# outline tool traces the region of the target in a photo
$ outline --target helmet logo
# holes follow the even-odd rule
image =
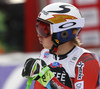
[[[43,15],[48,15],[49,13],[44,10],[41,11],[41,13],[45,14]]]
[[[69,15],[65,15],[59,14],[58,15],[57,14],[53,15],[53,17],[46,20],[49,21],[56,24],[56,23],[65,22],[67,18],[68,19],[77,19],[77,18]]]
[[[63,8],[63,10],[55,11],[46,11],[48,12],[61,13],[66,13],[70,11],[70,8],[65,8],[65,6],[70,6],[68,5],[62,5],[58,7]]]
[[[76,22],[68,22],[70,23],[65,23],[59,26],[59,28],[66,28],[76,25]]]
[[[56,43],[60,44],[59,43],[59,40],[57,39],[55,39]]]
[[[72,34],[74,35],[78,33],[78,30],[74,30]]]
[[[62,37],[65,38],[68,36],[68,32],[67,31],[63,31],[61,34]]]

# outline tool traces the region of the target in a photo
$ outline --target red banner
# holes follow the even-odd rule
[[[36,30],[36,22],[37,16],[39,12],[39,9],[38,0],[27,0],[25,4],[25,8],[24,6],[25,10],[25,52],[40,51],[41,47],[42,48],[40,44],[39,43]]]

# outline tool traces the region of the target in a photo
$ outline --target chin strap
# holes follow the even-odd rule
[[[58,46],[55,46],[54,43],[52,47],[49,51],[51,54],[55,54],[57,52]]]

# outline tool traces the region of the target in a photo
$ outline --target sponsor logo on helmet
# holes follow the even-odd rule
[[[78,33],[78,30],[74,30],[72,34],[74,35]]]
[[[59,40],[57,39],[55,39],[55,42],[59,44]]]
[[[59,15],[55,14],[57,15],[53,15],[53,17],[46,20],[49,21],[55,24],[62,22],[64,22],[68,19],[77,19],[77,18],[73,16],[67,15],[57,14]]]
[[[66,13],[70,11],[70,8],[66,8],[65,6],[70,6],[68,5],[60,5],[59,8],[63,8],[63,10],[58,10],[60,11],[56,10],[58,11],[47,11],[47,12],[60,13]]]
[[[47,11],[43,10],[40,12],[44,14],[44,15],[48,15],[49,13]]]
[[[66,28],[76,25],[76,22],[68,22],[70,23],[65,23],[59,26],[59,28]]]

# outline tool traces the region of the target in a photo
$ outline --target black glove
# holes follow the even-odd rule
[[[36,58],[38,59],[30,58],[28,59],[27,59],[24,65],[24,67],[22,71],[22,76],[25,77],[32,77],[33,79],[33,77],[37,76],[42,69],[47,66],[45,62],[43,60]]]
[[[49,82],[54,76],[54,75],[50,70],[49,72],[50,69],[43,60],[39,59],[38,59],[31,58],[27,59],[24,65],[24,67],[22,71],[22,76],[28,78],[27,87],[27,89],[29,89],[30,85],[31,85],[33,80],[36,80],[45,87],[47,86]],[[45,75],[45,79],[44,77]]]

